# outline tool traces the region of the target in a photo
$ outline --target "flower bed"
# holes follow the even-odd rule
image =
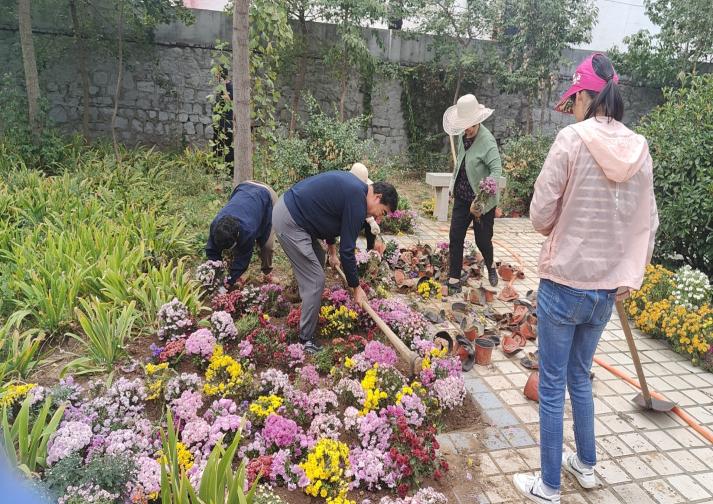
[[[676,352],[689,356],[693,364],[698,365],[713,372],[713,307],[710,303],[711,297],[711,289],[708,279],[704,274],[689,267],[683,267],[675,273],[659,265],[648,265],[646,271],[644,282],[640,290],[633,293],[626,303],[627,311],[639,329],[658,338],[666,339]]]
[[[409,210],[395,210],[397,211],[387,213],[382,220],[380,224],[381,232],[390,234],[409,233],[414,233],[417,214],[415,211]]]
[[[282,299],[282,287],[272,284],[228,292],[216,283],[218,263],[199,268],[200,281],[211,289],[214,312],[198,320],[176,299],[159,308],[159,325],[148,359],[132,369],[118,370],[109,385],[104,378],[82,386],[69,378],[52,387],[13,385],[0,393],[0,402],[11,421],[39,418],[44,404],[50,417],[57,412],[58,423],[48,432],[47,450],[39,471],[43,485],[62,503],[158,503],[170,489],[162,484],[162,473],[187,480],[197,491],[205,471],[211,468],[211,453],[222,453],[235,439],[237,459],[244,463],[247,482],[282,486],[333,503],[351,503],[350,496],[360,490],[389,491],[383,503],[442,503],[448,500],[433,489],[420,487],[443,476],[449,466],[439,453],[435,434],[448,412],[464,404],[465,389],[460,362],[425,339],[426,322],[420,314],[394,298],[373,302],[399,335],[424,357],[419,375],[409,379],[399,369],[395,350],[375,339],[372,322],[352,306],[350,297],[342,289],[326,290],[319,325],[320,335],[333,342],[315,357],[306,356],[301,345],[289,341],[300,312]]]

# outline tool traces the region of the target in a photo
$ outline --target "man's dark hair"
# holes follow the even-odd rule
[[[624,105],[618,84],[614,80],[615,70],[609,58],[602,54],[596,54],[592,60],[592,66],[595,72],[598,76],[606,81],[606,85],[598,94],[591,91],[585,91],[591,96],[592,101],[584,117],[585,120],[595,116],[600,108],[605,116],[610,119],[621,121],[624,113]]]
[[[389,207],[390,211],[393,212],[397,210],[398,206],[398,194],[394,186],[389,183],[385,182],[376,182],[372,185],[374,194],[381,194],[381,203]]]
[[[216,222],[213,232],[213,241],[219,252],[229,249],[234,246],[238,239],[240,230],[238,220],[232,216],[225,216]]]

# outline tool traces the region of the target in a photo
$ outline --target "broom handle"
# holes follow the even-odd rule
[[[638,377],[644,399],[648,408],[651,409],[651,397],[639,356],[631,330],[626,312],[622,301],[616,301],[615,303],[622,327],[626,337],[627,342]]]

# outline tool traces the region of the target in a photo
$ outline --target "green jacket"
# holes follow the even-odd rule
[[[452,195],[454,186],[464,158],[467,178],[474,192],[478,193],[480,181],[486,177],[491,175],[498,183],[502,173],[501,160],[495,138],[489,130],[481,124],[475,139],[470,148],[466,152],[463,142],[463,135],[459,136],[457,142],[457,167],[451,180],[450,189]],[[484,213],[492,210],[497,204],[499,200],[499,192],[485,203]]]

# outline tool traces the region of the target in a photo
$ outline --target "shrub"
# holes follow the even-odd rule
[[[713,75],[707,74],[693,77],[684,81],[680,89],[669,89],[664,91],[665,102],[643,119],[638,131],[647,137],[654,164],[654,184],[660,221],[654,257],[669,265],[682,262],[713,276],[713,161],[713,119]]]
[[[314,98],[308,95],[304,98],[308,111],[308,119],[301,122],[300,136],[280,139],[274,152],[263,150],[259,152],[255,163],[256,178],[270,184],[277,190],[284,189],[302,179],[325,171],[345,169],[355,162],[359,161],[364,162],[375,157],[375,149],[372,142],[361,138],[368,117],[360,116],[343,121],[326,114],[322,111]]]
[[[522,215],[527,215],[534,191],[534,184],[539,174],[551,145],[553,141],[551,137],[527,135],[512,139],[504,146],[502,159],[504,175],[507,179],[507,184],[502,195],[500,206],[505,214],[516,212]]]

